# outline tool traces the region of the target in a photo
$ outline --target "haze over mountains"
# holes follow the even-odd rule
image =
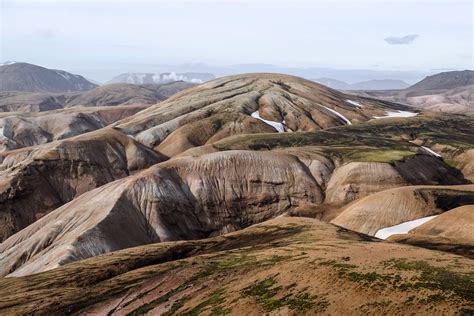
[[[426,77],[426,78],[404,90],[372,92],[370,91],[359,93],[363,95],[380,98],[391,101],[398,102],[433,111],[465,113],[474,113],[474,71],[470,70],[459,71],[445,72]]]
[[[341,313],[345,311],[403,313],[410,312],[452,314],[468,310],[474,291],[472,271],[474,248],[469,227],[473,227],[471,210],[474,203],[474,117],[470,114],[443,113],[372,97],[377,94],[387,98],[470,87],[472,72],[442,74],[428,78],[410,88],[394,91],[344,92],[301,78],[285,74],[255,73],[223,77],[197,85],[182,81],[154,84],[113,83],[80,92],[8,91],[0,94],[0,164],[0,293],[0,313],[94,313],[98,314],[229,313]],[[374,237],[381,230],[403,225],[387,242]],[[404,223],[429,217],[435,218],[412,230],[402,231]],[[34,86],[15,81],[17,86],[63,88],[62,83],[49,86],[37,77]],[[445,223],[459,223],[461,229],[451,229]]]
[[[182,81],[197,84],[205,82],[216,78],[214,75],[209,73],[176,73],[172,72],[170,73],[163,73],[159,74],[147,73],[126,73],[119,75],[108,82],[109,83],[119,83],[142,84],[157,84],[168,83],[174,81]]]
[[[349,84],[343,81],[338,80],[329,78],[321,78],[317,79],[312,80],[337,90],[387,90],[404,89],[409,87],[409,84],[401,80],[386,79],[378,80],[372,80],[360,82]]]

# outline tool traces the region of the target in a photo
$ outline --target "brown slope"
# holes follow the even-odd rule
[[[127,136],[113,129],[107,128],[52,143],[10,151],[1,155],[2,161],[0,168],[0,240],[4,239],[35,221],[50,211],[69,201],[85,192],[119,178],[125,177],[136,171],[144,168],[163,160],[159,155]]]
[[[333,315],[402,314],[435,314],[452,315],[468,311],[473,299],[472,261],[466,258],[388,242],[378,242],[374,239],[308,218],[280,218],[224,236],[206,240],[155,244],[124,250],[66,265],[57,269],[26,277],[0,279],[0,314],[111,314],[115,315],[136,314],[195,314],[224,313],[232,315],[283,314],[329,314]]]
[[[472,116],[474,113],[474,85],[470,85],[448,89],[428,90],[399,90],[377,91],[362,91],[358,92],[352,91],[351,93],[360,96],[365,96],[408,105],[426,111],[450,113],[464,113]]]
[[[0,263],[2,275],[18,270],[12,275],[22,275],[50,269],[58,265],[115,250],[147,243],[170,240],[202,238],[239,229],[288,212],[292,213],[310,209],[320,212],[328,179],[334,168],[334,163],[324,156],[323,152],[302,149],[300,161],[295,152],[280,152],[228,151],[198,156],[189,156],[173,159],[156,165],[134,176],[123,179],[89,192],[61,207],[9,238],[0,245],[0,250],[6,253]],[[434,173],[427,181],[435,181],[441,177],[436,172],[448,175],[450,169],[438,159],[424,154],[416,154],[409,152],[414,160],[422,159],[426,164],[434,166]],[[379,190],[368,181],[375,175],[369,175],[358,182],[362,188],[369,185],[371,190],[361,190],[361,194]],[[459,183],[466,182],[462,177],[452,179]],[[394,173],[394,178],[401,178],[400,173]],[[375,168],[376,173],[387,169]],[[393,168],[389,163],[385,163],[386,168]],[[383,174],[375,177],[383,178]],[[128,232],[125,236],[124,229]]]
[[[414,234],[438,236],[444,238],[457,240],[461,243],[474,243],[474,205],[466,205],[447,211],[436,218],[410,231],[410,234]]]
[[[420,226],[413,229],[407,234],[391,235],[388,240],[429,248],[453,252],[462,255],[467,256],[474,259],[474,205],[466,205],[449,210]]]
[[[0,92],[0,112],[37,112],[53,110],[63,108],[65,102],[68,97],[64,94],[40,93],[13,91],[7,91],[5,92]]]
[[[182,90],[183,90],[195,85],[179,81],[160,85],[148,85],[144,86],[129,84],[113,84],[97,87],[89,91],[83,92],[60,93],[12,91],[0,92],[0,111],[5,112],[37,112],[48,111],[67,107],[80,106],[90,107],[95,106],[111,106],[141,104],[155,104]]]
[[[353,230],[371,235],[375,235],[378,230],[421,218],[442,213],[458,206],[474,203],[474,185],[453,186],[411,186],[392,189],[376,193],[356,201],[345,208],[340,215],[330,222],[332,223]]]
[[[406,89],[402,90],[370,91],[354,92],[354,94],[373,97],[393,102],[405,104],[429,111],[437,111],[442,112],[474,114],[474,71],[470,70],[446,72],[429,76],[417,83]]]
[[[64,109],[35,113],[22,113],[18,112],[10,113],[0,113],[0,152],[15,149],[42,144],[74,136],[102,128],[116,121],[136,113],[146,108],[146,106],[140,105],[129,105],[131,106],[109,107],[93,107],[89,108],[81,107],[75,107]]]
[[[3,255],[0,259],[0,274],[4,275],[16,271],[16,275],[30,274],[52,268],[58,265],[112,251],[142,244],[170,240],[202,238],[235,230],[272,218],[302,204],[321,203],[323,197],[321,189],[300,161],[293,156],[264,153],[242,152],[235,151],[224,153],[206,155],[199,158],[178,158],[152,167],[134,176],[117,181],[87,193],[42,218],[6,240],[0,246]]]
[[[235,118],[225,122],[216,130],[213,121],[215,115],[230,114],[234,117],[244,115],[248,116],[257,111],[262,118],[277,122],[284,122],[286,131],[313,131],[348,124],[345,120],[330,110],[335,111],[354,122],[367,121],[374,115],[384,116],[386,111],[405,110],[409,108],[394,104],[366,98],[361,101],[356,97],[351,97],[353,101],[360,101],[362,107],[357,107],[346,101],[350,98],[342,93],[304,79],[286,75],[272,74],[248,74],[221,78],[198,86],[177,94],[161,104],[153,106],[140,113],[115,124],[119,128],[128,134],[134,135],[136,139],[148,146],[153,147],[159,151],[164,147],[168,147],[164,141],[169,137],[175,141],[181,142],[182,132],[172,133],[181,128],[186,130],[187,135],[199,134],[203,128],[208,129],[207,138],[201,140],[198,145],[203,145],[211,139],[213,135],[225,130],[231,130],[236,123]],[[240,124],[237,130],[246,129],[244,125]],[[257,121],[256,117],[248,120]],[[181,151],[189,148],[184,146]]]
[[[182,82],[174,82],[162,85],[151,85],[145,86],[121,83],[104,85],[83,93],[77,95],[68,99],[65,105],[67,107],[82,105],[83,106],[112,106],[138,104],[155,104],[164,100],[175,93],[193,86],[193,84]]]

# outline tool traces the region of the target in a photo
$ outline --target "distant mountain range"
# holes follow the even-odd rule
[[[390,79],[370,80],[366,81],[358,82],[351,84],[347,83],[343,81],[330,78],[321,78],[317,79],[311,79],[314,81],[334,89],[341,90],[391,90],[404,89],[409,87],[409,84],[401,80]]]
[[[15,91],[38,92],[81,92],[90,90],[98,86],[89,81],[82,76],[74,74],[61,70],[50,69],[35,65],[26,63],[14,62],[6,62],[0,66],[0,91]]]
[[[432,111],[463,113],[474,113],[474,71],[470,70],[456,71],[445,72],[429,76],[417,83],[405,89],[401,90],[367,91],[369,90],[357,92],[358,95],[373,97],[399,103],[402,103]]]
[[[474,84],[474,70],[465,70],[463,71],[455,71],[445,72],[429,76],[424,79],[410,87],[410,90],[428,90],[451,89]]]
[[[182,73],[169,72],[167,73],[162,73],[158,74],[152,73],[124,73],[117,76],[112,79],[107,83],[118,83],[143,84],[161,84],[170,82],[175,81],[181,81],[198,84],[211,80],[215,79],[214,75],[210,73],[190,73],[192,72]]]
[[[143,105],[155,104],[182,90],[193,86],[193,84],[180,81],[158,85],[158,84],[139,85],[122,83],[111,84],[99,86],[91,90],[84,92],[54,93],[48,92],[5,91],[0,93],[0,112],[40,112],[76,106],[92,107],[99,106],[107,106],[130,105],[138,104]]]

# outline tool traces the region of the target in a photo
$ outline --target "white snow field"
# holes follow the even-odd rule
[[[441,158],[442,156],[435,152],[429,148],[424,146],[421,146],[422,148],[434,156]]]
[[[331,112],[335,114],[344,120],[347,124],[348,125],[352,125],[351,121],[344,116],[340,113],[332,109],[322,105],[321,106],[325,108]]]
[[[252,117],[256,118],[273,127],[277,132],[281,133],[285,132],[284,126],[282,123],[274,121],[267,120],[260,117],[259,112],[258,110],[251,114]]]
[[[358,102],[351,100],[348,99],[344,101],[346,101],[346,102],[356,107],[360,107],[359,108],[363,106]]]
[[[378,230],[376,234],[375,233],[375,237],[383,239],[386,239],[392,235],[399,234],[405,234],[409,232],[411,230],[423,224],[436,217],[438,216],[436,215],[432,216],[430,216],[411,221],[405,222],[394,226],[388,227]]]
[[[414,112],[404,111],[399,110],[395,112],[387,111],[386,112],[387,116],[374,116],[375,119],[378,119],[392,117],[413,117],[419,114]]]

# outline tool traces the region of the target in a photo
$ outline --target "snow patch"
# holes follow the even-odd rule
[[[376,234],[375,233],[375,237],[383,239],[386,239],[391,236],[397,234],[406,234],[411,230],[427,222],[436,217],[438,216],[436,215],[432,216],[430,216],[411,221],[405,222],[394,226],[388,227],[378,230]]]
[[[419,146],[434,156],[439,157],[437,158],[441,158],[443,157],[429,148],[424,146]],[[417,145],[414,141],[409,141],[409,142],[414,144]]]
[[[388,111],[386,111],[387,116],[374,116],[375,119],[378,119],[390,117],[413,117],[419,114],[417,113],[406,111],[402,111],[400,110],[396,112]]]
[[[70,75],[68,73],[60,71],[56,71],[56,73],[64,78],[64,79],[69,80],[71,79]]]
[[[7,60],[9,61],[6,61],[2,63],[0,63],[0,66],[11,65],[17,63],[14,61]]]
[[[4,126],[0,127],[0,140],[4,140],[8,139],[4,134],[4,127],[2,127]]]
[[[278,133],[282,133],[285,132],[284,126],[282,123],[274,121],[267,120],[260,117],[259,112],[258,110],[251,114],[251,116],[260,120],[276,129]]]
[[[344,120],[347,124],[348,125],[352,125],[351,121],[344,116],[340,113],[332,109],[322,105],[320,105],[331,112],[335,114]]]
[[[443,157],[429,148],[424,146],[421,146],[422,148],[434,156],[438,157],[439,158]]]
[[[346,102],[356,107],[357,107],[361,108],[362,106],[360,103],[352,100],[347,99],[346,101],[345,99]]]

